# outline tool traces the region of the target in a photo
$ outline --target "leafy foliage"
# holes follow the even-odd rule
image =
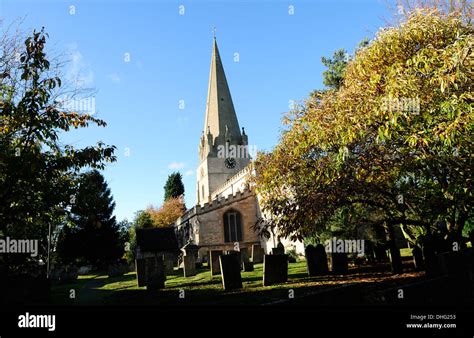
[[[164,227],[168,226],[172,224],[184,213],[186,209],[185,204],[182,197],[176,198],[169,198],[165,201],[161,207],[157,209],[151,206],[147,208],[147,212],[150,216],[152,220],[155,227]]]
[[[342,85],[337,91],[315,92],[302,106],[288,114],[284,120],[287,128],[273,152],[260,154],[256,162],[257,173],[256,182],[265,213],[270,226],[279,230],[282,235],[299,238],[325,228],[338,211],[346,207],[352,207],[351,223],[358,227],[372,225],[376,227],[402,224],[408,236],[415,228],[427,235],[442,229],[447,236],[459,237],[466,221],[472,219],[473,117],[472,81],[473,75],[473,30],[460,13],[441,13],[435,9],[413,11],[405,21],[395,27],[383,28],[367,46],[357,51],[355,57],[347,64]]]
[[[72,207],[70,216],[72,227],[66,225],[63,232],[60,236],[57,250],[60,257],[66,261],[80,261],[84,263],[103,264],[116,260],[122,257],[124,250],[124,244],[121,237],[121,230],[115,219],[113,213],[115,206],[111,193],[104,178],[98,171],[94,170],[81,175],[76,200]]]
[[[169,175],[165,185],[164,188],[165,192],[164,193],[164,200],[166,201],[170,198],[177,198],[183,195],[184,193],[184,186],[182,180],[182,176],[180,172],[173,172],[173,173]]]
[[[40,258],[46,260],[48,228],[51,224],[52,229],[64,222],[67,207],[70,203],[70,196],[74,194],[75,180],[78,172],[84,167],[103,168],[106,162],[115,161],[114,151],[115,147],[100,142],[95,146],[77,149],[70,145],[64,145],[60,142],[59,135],[73,128],[87,127],[90,123],[106,127],[105,121],[95,118],[88,114],[80,114],[76,112],[62,110],[59,102],[55,100],[62,83],[60,76],[52,75],[52,67],[45,51],[47,34],[42,30],[34,33],[25,40],[19,59],[6,55],[1,64],[0,97],[0,201],[0,235],[16,238],[40,239]],[[15,258],[2,256],[2,259],[9,260],[9,266],[23,263],[27,258],[16,254]]]

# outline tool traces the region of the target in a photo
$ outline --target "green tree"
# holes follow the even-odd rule
[[[343,82],[344,78],[344,72],[346,68],[349,58],[348,53],[344,49],[340,49],[335,52],[331,58],[322,57],[321,60],[324,66],[328,67],[323,73],[323,84],[328,88],[336,90],[340,88]]]
[[[82,174],[79,180],[79,186],[75,198],[75,202],[72,207],[70,216],[72,227],[70,230],[68,225],[58,245],[58,253],[60,257],[67,261],[81,261],[89,263],[103,265],[118,259],[122,257],[124,250],[124,244],[121,237],[121,231],[120,226],[113,215],[115,204],[109,188],[102,174],[96,170]]]
[[[25,41],[19,58],[2,59],[0,72],[2,76],[0,82],[0,198],[0,235],[15,238],[39,239],[39,256],[32,261],[34,265],[38,259],[46,260],[49,226],[53,234],[56,227],[64,222],[71,196],[74,192],[75,180],[78,172],[84,167],[103,168],[106,162],[115,161],[114,146],[105,146],[101,141],[95,146],[77,149],[60,141],[60,135],[74,128],[85,128],[91,123],[101,126],[106,126],[105,121],[95,118],[90,115],[64,110],[56,99],[62,84],[60,76],[55,73],[56,67],[51,66],[45,52],[47,33],[34,31]],[[12,269],[16,266],[20,267],[32,259],[22,255],[7,256],[1,255],[0,260],[7,261],[7,265]]]
[[[145,210],[140,210],[135,213],[135,217],[133,222],[133,226],[136,228],[142,228],[142,229],[155,227],[154,226],[153,220],[149,212]]]
[[[273,216],[267,221],[288,237],[301,238],[325,227],[342,208],[351,207],[351,224],[358,226],[369,224],[386,230],[392,252],[396,256],[393,227],[400,223],[409,237],[416,233],[430,237],[440,231],[440,224],[446,225],[441,231],[444,238],[459,241],[464,226],[473,216],[472,172],[473,168],[473,99],[472,94],[473,30],[461,13],[444,14],[435,9],[414,11],[398,26],[381,30],[372,42],[355,55],[346,67],[343,84],[337,91],[320,92],[306,101],[303,109],[291,113],[283,121],[290,126],[273,152],[260,155],[257,161],[257,186],[265,212]]]
[[[173,172],[173,173],[169,175],[165,185],[164,188],[164,199],[165,201],[169,199],[170,198],[177,198],[183,195],[184,193],[184,186],[182,180],[182,176],[180,172]]]

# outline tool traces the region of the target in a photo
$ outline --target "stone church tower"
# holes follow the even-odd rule
[[[247,166],[251,160],[248,151],[248,138],[243,128],[241,132],[234,107],[215,37],[214,38],[209,79],[204,125],[199,145],[199,165],[196,172],[197,182],[196,190],[197,204],[202,205],[211,201],[213,192],[226,183],[232,177]]]
[[[199,164],[197,169],[196,186],[196,205],[186,211],[174,224],[180,247],[190,244],[198,245],[198,260],[203,261],[209,261],[209,254],[213,251],[222,252],[230,250],[236,250],[236,244],[242,253],[250,254],[253,246],[262,246],[267,254],[276,245],[277,239],[272,237],[268,239],[259,237],[254,226],[261,218],[262,214],[256,193],[249,179],[254,174],[248,149],[248,138],[243,128],[241,130],[238,122],[217,44],[214,37],[203,131],[199,143]],[[299,245],[299,251],[304,252],[303,243],[288,243],[284,246],[295,248]]]
[[[251,246],[260,243],[257,234],[252,228],[260,214],[258,203],[254,192],[247,182],[251,172],[250,155],[248,151],[248,139],[243,128],[241,130],[238,122],[217,44],[214,37],[203,131],[199,144],[199,164],[197,169],[196,186],[197,201],[195,206],[187,210],[175,223],[176,229],[181,247],[189,243],[199,246],[199,259],[207,260],[210,250],[234,250],[237,243],[242,251],[248,251]]]

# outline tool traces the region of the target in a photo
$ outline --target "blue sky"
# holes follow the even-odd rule
[[[219,47],[240,125],[245,127],[250,143],[260,150],[270,150],[278,141],[282,114],[289,110],[290,100],[303,100],[311,90],[323,87],[321,56],[331,56],[336,49],[344,48],[350,51],[365,37],[372,37],[390,16],[385,0],[335,1],[109,1],[50,0],[42,1],[0,0],[0,15],[7,25],[19,18],[25,18],[21,26],[25,33],[44,26],[50,37],[48,44],[52,52],[65,54],[70,61],[64,70],[65,78],[80,79],[82,84],[96,89],[95,102],[96,116],[107,121],[107,128],[93,127],[64,135],[62,141],[79,147],[94,144],[100,140],[117,146],[118,161],[108,166],[104,173],[116,201],[116,216],[120,220],[126,217],[131,221],[135,211],[146,208],[148,204],[161,205],[163,198],[163,187],[168,175],[177,169],[183,174],[188,208],[195,203],[195,169],[198,163],[197,145],[203,126],[212,43],[212,27],[216,27]]]

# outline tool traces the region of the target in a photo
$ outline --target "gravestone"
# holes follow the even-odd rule
[[[324,246],[322,244],[318,244],[316,247],[309,245],[306,247],[305,252],[307,265],[308,275],[311,276],[323,275],[328,274],[329,269],[328,268],[327,256],[325,250]]]
[[[348,260],[347,253],[331,253],[330,257],[331,265],[331,270],[333,274],[346,274],[348,271]]]
[[[184,255],[189,256],[194,256],[197,261],[198,256],[198,252],[199,248],[197,245],[190,243],[189,243],[186,245],[181,249],[184,253]]]
[[[424,270],[425,268],[423,257],[423,254],[421,248],[417,246],[415,246],[412,250],[412,254],[415,267],[416,270]]]
[[[375,259],[377,263],[384,263],[389,261],[389,259],[387,253],[387,249],[385,245],[381,244],[376,244],[373,249],[374,255],[375,255]]]
[[[252,246],[252,261],[254,264],[257,263],[263,263],[264,251],[259,244],[255,244],[253,245]]]
[[[240,253],[241,257],[241,261],[242,263],[249,262],[249,253],[248,248],[241,248]]]
[[[144,258],[142,259],[136,259],[135,264],[136,268],[136,272],[138,285],[140,287],[146,286],[146,275],[145,260]]]
[[[226,291],[242,288],[242,284],[240,272],[240,260],[239,255],[235,254],[229,254],[227,255],[223,255],[219,256],[220,267],[222,279],[223,287]]]
[[[365,242],[365,254],[367,261],[371,264],[373,264],[375,261],[374,250],[374,246],[372,242],[373,241],[367,240]]]
[[[166,278],[165,273],[165,269],[163,257],[162,255],[156,255],[153,257],[145,258],[145,268],[146,284],[147,290],[154,290],[161,289],[165,287],[165,282]]]
[[[183,255],[183,263],[184,277],[188,277],[196,275],[196,259],[194,255],[188,255],[190,256],[185,255],[184,257]]]
[[[219,256],[223,255],[221,250],[211,250],[209,253],[209,259],[211,271],[211,276],[217,275],[221,273],[220,269]]]
[[[128,265],[124,262],[117,262],[110,265],[109,264],[108,272],[108,276],[111,277],[115,277],[122,276],[126,273],[128,272]]]
[[[287,281],[288,275],[288,255],[264,255],[263,282],[263,286],[268,286],[274,284],[283,283]]]
[[[275,255],[283,255],[284,253],[284,248],[280,248],[276,247],[278,248],[273,248],[272,250],[272,254]]]
[[[439,261],[437,255],[436,244],[434,240],[429,238],[425,238],[423,242],[423,249],[422,249],[425,266],[426,275],[429,277],[435,277],[440,275],[441,273]]]
[[[254,263],[249,261],[245,262],[246,261],[242,262],[242,269],[245,273],[246,272],[254,271]]]
[[[175,259],[174,255],[169,253],[165,253],[164,255],[163,253],[163,257],[165,272],[166,275],[170,275],[173,274],[174,270],[174,264]]]
[[[241,261],[241,252],[239,251],[232,250],[228,250],[223,253],[226,255],[236,255],[238,258],[240,263]]]
[[[282,243],[280,242],[279,242],[276,247],[272,249],[272,254],[275,255],[280,255],[285,254],[285,249]]]
[[[472,274],[474,261],[474,252],[472,248],[464,249],[463,250],[446,252],[437,255],[441,274],[446,275],[452,277],[459,277],[466,276]]]
[[[79,267],[78,272],[79,275],[84,275],[88,274],[93,270],[93,266],[91,265],[87,265]]]

